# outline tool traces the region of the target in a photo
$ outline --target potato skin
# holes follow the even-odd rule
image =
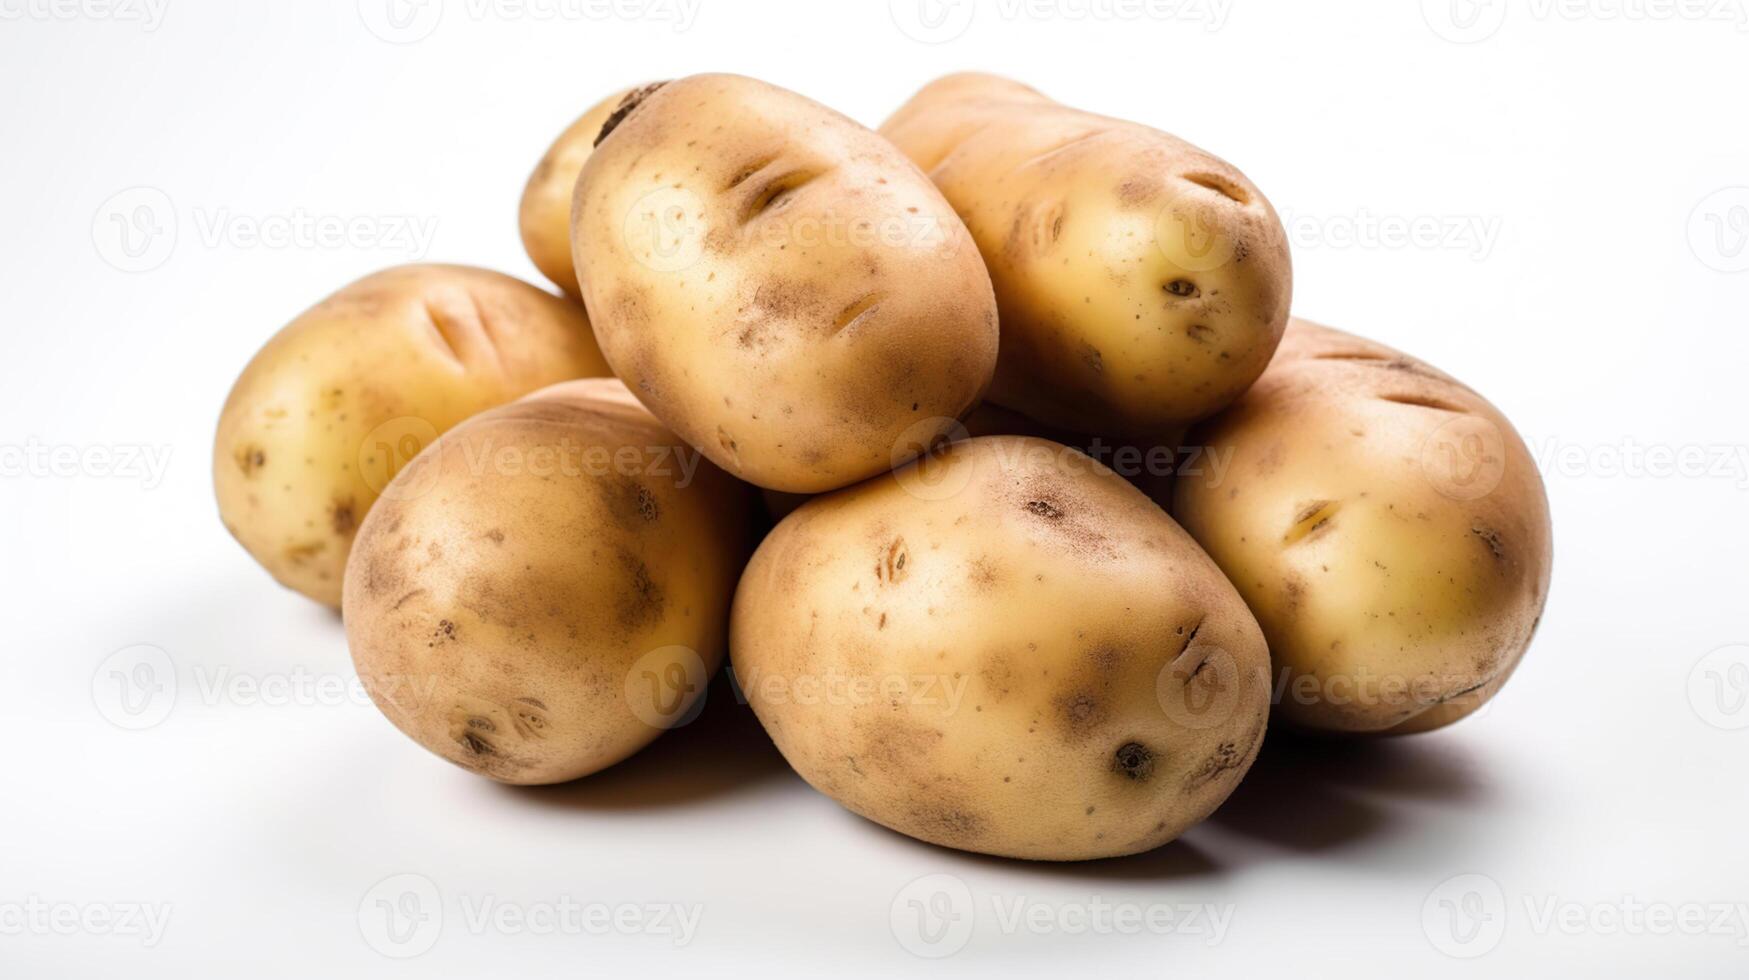
[[[1268,712],[1267,652],[1255,620],[1210,560],[1165,513],[1119,477],[1072,449],[1031,437],[990,436],[952,444],[895,473],[809,501],[784,520],[758,548],[737,590],[731,629],[731,653],[737,682],[785,758],[814,787],[862,816],[927,842],[990,854],[1040,860],[1081,860],[1134,853],[1160,846],[1212,812],[1238,783],[1261,743]]]
[[[734,75],[699,75],[667,83],[642,97],[598,145],[579,178],[572,226],[574,259],[604,354],[629,387],[666,425],[731,473],[769,490],[820,493],[884,472],[909,458],[902,447],[931,441],[978,402],[995,366],[997,317],[988,275],[962,223],[925,176],[891,145],[852,121],[793,92]]]
[[[473,267],[425,264],[389,268],[350,284],[294,319],[257,352],[231,390],[218,423],[212,466],[220,517],[237,540],[281,583],[321,603],[340,606],[342,574],[356,530],[395,471],[441,432],[476,413],[560,380],[608,374],[581,306],[504,275]]]
[[[564,383],[474,417],[446,434],[397,476],[396,488],[365,520],[347,570],[344,617],[355,666],[377,705],[398,728],[439,756],[496,781],[542,785],[578,778],[626,758],[664,731],[664,720],[681,720],[723,660],[732,590],[749,548],[751,493],[679,442],[613,379]]]
[[[1480,395],[1430,366],[1377,343],[1295,319],[1270,369],[1238,403],[1191,434],[1192,443],[1230,457],[1225,481],[1183,478],[1176,483],[1173,513],[1234,582],[1264,628],[1275,663],[1277,713],[1295,726],[1325,732],[1406,734],[1440,727],[1471,713],[1499,690],[1529,645],[1547,598],[1552,562],[1552,531],[1546,494],[1532,456],[1508,420]]]
[[[1027,86],[995,76],[969,73],[946,76],[925,87],[887,121],[880,130],[925,170],[965,221],[989,267],[1002,319],[1001,355],[989,398],[1059,428],[1126,438],[1158,435],[1212,414],[1240,395],[1266,367],[1284,329],[1291,298],[1291,262],[1285,233],[1270,203],[1237,168],[1179,139],[1145,126],[1061,106]]]
[[[633,89],[623,89],[595,104],[563,131],[549,147],[527,180],[519,206],[519,229],[526,253],[540,272],[572,298],[581,299],[581,292],[572,262],[570,239],[570,224],[573,194],[578,177],[604,124],[614,110]]]

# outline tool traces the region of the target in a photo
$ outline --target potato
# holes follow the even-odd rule
[[[731,594],[749,547],[751,493],[682,444],[612,379],[564,383],[472,418],[445,435],[397,476],[392,490],[363,523],[346,576],[344,619],[355,665],[374,701],[397,727],[438,756],[503,783],[538,784],[569,780],[600,770],[636,752],[671,725],[684,720],[723,659]]]
[[[1498,690],[1530,644],[1549,590],[1552,542],[1548,501],[1533,459],[1507,419],[1482,397],[1449,376],[1383,345],[1295,319],[1271,368],[1236,405],[1192,434],[1191,440],[1229,462],[1224,479],[1179,479],[1172,511],[1235,583],[1262,625],[1274,658],[1277,711],[1292,724],[1317,731],[1405,733],[1440,727],[1475,710]]]
[[[767,489],[801,494],[833,490],[902,464],[978,402],[995,366],[997,338],[996,310],[987,272],[961,222],[927,179],[897,151],[869,130],[794,93],[739,75],[699,75],[642,91],[598,144],[578,182],[572,231],[574,259],[604,354],[635,394],[676,433],[731,473]]]
[[[525,251],[540,272],[572,297],[580,299],[581,293],[572,262],[570,239],[570,223],[573,195],[577,179],[604,124],[616,108],[632,90],[626,89],[615,93],[593,106],[561,133],[545,153],[528,179],[519,205],[519,227]]]
[[[1117,475],[1072,449],[1031,437],[991,436],[951,444],[899,471],[805,503],[765,538],[741,579],[732,616],[731,652],[736,680],[785,758],[814,787],[860,815],[924,841],[982,853],[1043,860],[1089,859],[1144,851],[1167,842],[1214,810],[1236,785],[1260,747],[1268,712],[1268,654],[1256,621],[1211,561],[1165,513]]]
[[[413,265],[383,270],[347,286],[296,318],[269,341],[244,370],[225,403],[215,440],[213,473],[221,518],[234,536],[279,582],[319,602],[339,607],[343,572],[355,531],[395,472],[441,432],[476,413],[558,381],[608,373],[581,306],[499,273],[459,266]]]
[[[1239,170],[1180,139],[1147,127],[1058,105],[1029,87],[990,75],[957,73],[926,86],[880,129],[927,172],[964,220],[989,266],[1002,318],[1001,355],[989,398],[1058,428],[1125,438],[1158,435],[1214,413],[1240,395],[1263,371],[1282,334],[1291,299],[1291,263],[1285,234],[1270,204]]]

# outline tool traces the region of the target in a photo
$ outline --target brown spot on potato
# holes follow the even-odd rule
[[[1131,741],[1119,746],[1112,757],[1112,770],[1121,774],[1131,780],[1139,782],[1148,779],[1154,771],[1155,759],[1153,751],[1138,742]]]
[[[1032,500],[1025,503],[1025,509],[1034,515],[1052,521],[1061,520],[1065,513],[1059,507],[1047,500]]]
[[[355,508],[355,502],[351,497],[341,501],[337,500],[332,504],[329,512],[330,524],[335,534],[341,536],[351,535],[357,529],[357,518]]]
[[[618,559],[626,576],[626,588],[620,596],[617,605],[617,612],[620,623],[630,631],[660,622],[665,609],[665,595],[659,584],[654,581],[646,564],[636,555],[622,551]]]
[[[1483,542],[1496,560],[1505,561],[1506,553],[1502,537],[1497,531],[1480,522],[1472,524],[1472,534]]]
[[[886,547],[877,560],[875,570],[877,581],[883,584],[895,584],[906,578],[910,561],[908,548],[903,537],[895,537]]]
[[[238,446],[234,453],[234,458],[239,468],[246,478],[253,478],[265,465],[267,459],[265,450],[255,444],[246,444]]]

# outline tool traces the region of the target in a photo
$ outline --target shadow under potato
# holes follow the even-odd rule
[[[701,801],[706,798],[750,790],[775,778],[796,779],[748,706],[740,701],[724,672],[719,672],[708,689],[702,708],[692,721],[670,730],[636,754],[607,769],[564,784],[535,787],[501,786],[503,791],[535,804],[589,810],[616,810],[660,807]]]
[[[1315,852],[1403,831],[1400,801],[1424,801],[1460,808],[1483,801],[1489,790],[1463,755],[1460,742],[1428,736],[1341,739],[1272,732],[1250,772],[1209,822],[1223,829],[1296,851]]]

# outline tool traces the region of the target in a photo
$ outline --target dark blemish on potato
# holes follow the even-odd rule
[[[1505,549],[1501,535],[1496,531],[1478,521],[1472,525],[1472,533],[1486,545],[1496,560],[1504,561],[1506,557]]]
[[[1318,500],[1307,504],[1298,511],[1283,538],[1283,544],[1290,545],[1318,536],[1330,527],[1341,506],[1339,502],[1328,500]]]
[[[1249,204],[1249,195],[1238,185],[1222,175],[1209,173],[1182,174],[1182,180],[1215,192],[1241,205]]]
[[[910,815],[913,825],[919,829],[921,836],[936,841],[951,844],[967,844],[978,840],[985,832],[985,821],[977,815],[962,808],[946,804],[938,804],[912,808]]]
[[[1187,790],[1194,790],[1206,785],[1223,774],[1236,769],[1244,764],[1245,755],[1239,751],[1236,742],[1222,742],[1215,752],[1200,762],[1186,777],[1185,784]]]
[[[883,584],[895,584],[905,578],[909,563],[908,549],[903,537],[896,537],[889,544],[877,560],[875,570],[877,581]]]
[[[1057,700],[1057,705],[1062,716],[1071,729],[1080,730],[1096,724],[1102,713],[1102,705],[1091,693],[1078,692]]]
[[[391,607],[391,611],[400,609],[406,602],[419,595],[426,593],[426,589],[421,588],[410,591],[401,596]]]
[[[1465,409],[1450,402],[1430,395],[1415,393],[1401,393],[1380,395],[1379,400],[1391,403],[1443,412],[1458,414],[1466,414]]]
[[[1113,755],[1112,764],[1113,771],[1121,774],[1133,781],[1143,781],[1149,778],[1153,773],[1155,761],[1154,753],[1145,746],[1137,742],[1131,741],[1120,746]]]
[[[604,122],[602,128],[593,141],[592,146],[597,147],[635,111],[646,99],[667,83],[663,81],[649,84],[627,94]]]
[[[433,648],[446,641],[452,641],[456,638],[458,630],[456,624],[448,619],[442,619],[434,630],[431,640],[427,644],[428,648]]]
[[[343,501],[335,501],[330,508],[330,525],[336,535],[345,536],[350,534],[357,528],[357,520],[355,510],[355,501],[349,498]]]
[[[253,478],[266,463],[266,453],[261,447],[251,444],[246,444],[238,447],[234,454],[235,461],[246,478]]]
[[[1132,208],[1143,205],[1154,199],[1162,191],[1162,184],[1156,176],[1149,174],[1138,174],[1125,179],[1116,189],[1116,196],[1120,205],[1126,208]]]
[[[502,545],[505,539],[505,535],[503,531],[497,527],[488,531],[484,536],[488,540],[497,545]]]
[[[618,601],[618,614],[621,624],[630,630],[652,624],[661,621],[665,605],[665,597],[662,589],[651,576],[648,566],[639,557],[623,551],[619,556],[621,565],[627,576],[627,588]]]
[[[1191,340],[1203,344],[1209,343],[1211,338],[1214,334],[1214,330],[1205,324],[1196,323],[1190,325],[1187,329],[1187,334]]]
[[[326,541],[314,541],[288,546],[283,553],[284,557],[293,564],[301,564],[317,555],[326,548]]]
[[[1182,298],[1193,298],[1200,294],[1199,288],[1192,282],[1185,279],[1176,279],[1164,284],[1165,291],[1171,295]]]
[[[853,334],[858,327],[878,313],[885,295],[877,292],[863,296],[848,306],[837,316],[831,331],[834,335]]]
[[[654,523],[659,519],[660,509],[654,494],[646,487],[641,484],[636,484],[636,509],[640,518],[647,523]]]
[[[1063,510],[1046,500],[1032,500],[1025,503],[1025,509],[1036,516],[1052,521],[1059,520],[1064,516]]]
[[[466,731],[458,738],[458,742],[472,754],[482,756],[496,755],[496,750],[490,742],[473,731]]]
[[[1104,370],[1102,353],[1093,346],[1084,344],[1082,351],[1082,360],[1089,370],[1096,374],[1103,374]]]

